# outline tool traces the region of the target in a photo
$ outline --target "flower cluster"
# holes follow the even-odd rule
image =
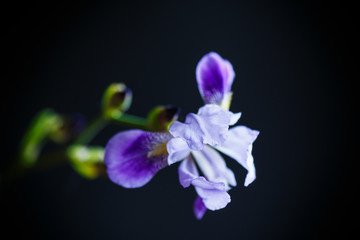
[[[200,93],[204,101],[205,105],[199,108],[198,113],[188,113],[184,123],[172,121],[168,128],[158,132],[150,132],[138,129],[123,131],[118,133],[110,139],[106,146],[104,160],[109,178],[115,183],[126,188],[136,188],[141,187],[148,183],[160,169],[180,161],[178,170],[180,184],[185,188],[193,186],[197,194],[194,204],[194,212],[198,220],[202,218],[207,209],[216,210],[223,208],[230,202],[229,190],[237,185],[233,171],[228,168],[220,152],[233,158],[248,171],[244,184],[246,187],[256,179],[254,160],[252,154],[252,145],[260,132],[240,125],[229,128],[237,123],[242,114],[229,111],[232,95],[231,88],[235,75],[233,68],[230,62],[224,59],[216,53],[212,52],[203,57],[198,64],[196,70],[196,77]]]

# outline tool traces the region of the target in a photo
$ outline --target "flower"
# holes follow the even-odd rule
[[[169,165],[174,163],[180,160],[185,159],[179,166],[179,179],[182,186],[187,187],[193,185],[198,195],[194,203],[194,212],[197,218],[201,219],[207,209],[214,210],[220,209],[226,206],[230,201],[230,197],[227,191],[230,190],[230,186],[236,186],[236,180],[233,171],[228,169],[223,158],[214,148],[223,153],[233,158],[245,168],[248,172],[244,184],[246,187],[255,180],[256,176],[253,156],[252,155],[252,145],[259,133],[244,126],[237,126],[228,130],[229,125],[233,125],[237,122],[241,115],[240,113],[235,114],[229,111],[232,95],[231,88],[235,75],[233,68],[230,62],[224,59],[216,53],[212,52],[203,57],[199,62],[196,71],[196,77],[200,93],[206,105],[199,110],[198,114],[188,114],[184,124],[176,121],[170,126],[169,131],[175,138],[170,140],[167,146],[169,155],[168,159]],[[195,163],[196,162],[205,177],[199,176]]]
[[[194,203],[194,212],[198,220],[202,218],[207,209],[217,210],[225,207],[231,200],[228,191],[237,184],[233,171],[227,167],[224,159],[218,151],[233,158],[248,171],[244,184],[246,187],[256,179],[254,160],[252,154],[252,145],[260,132],[241,125],[228,129],[239,120],[241,113],[234,113],[229,110],[232,95],[231,87],[235,74],[230,62],[221,58],[217,53],[212,52],[204,56],[200,61],[196,70],[196,75],[200,93],[205,103],[196,113],[188,113],[184,123],[174,120],[169,127],[169,132],[148,132],[140,130],[131,130],[120,132],[110,139],[106,147],[104,160],[109,178],[115,183],[127,188],[138,188],[149,182],[160,169],[177,162],[181,161],[178,171],[180,184],[184,187],[194,186],[198,196]],[[199,174],[198,167],[203,175]]]
[[[194,211],[197,218],[201,218],[207,209],[216,210],[223,208],[230,202],[230,197],[227,192],[231,186],[237,185],[234,173],[227,167],[223,158],[214,148],[233,158],[249,171],[243,185],[248,186],[251,182],[255,180],[255,169],[251,152],[252,148],[252,144],[255,140],[259,132],[248,128],[244,126],[239,126],[232,128],[228,131],[228,126],[236,123],[240,116],[224,109],[217,105],[209,104],[202,107],[197,114],[188,114],[186,118],[185,123],[175,122],[171,125],[169,131],[174,137],[167,143],[167,150],[169,155],[168,160],[169,165],[179,161],[183,160],[179,167],[179,179],[182,186],[187,187],[193,185],[199,197],[195,200]],[[195,163],[196,162],[204,176],[200,176]]]

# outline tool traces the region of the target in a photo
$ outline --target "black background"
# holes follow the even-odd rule
[[[41,239],[316,239],[327,236],[354,234],[355,221],[355,193],[358,188],[353,174],[354,160],[355,113],[353,76],[354,58],[353,39],[355,28],[354,7],[345,3],[286,1],[192,1],[136,2],[131,3],[101,2],[55,3],[16,3],[3,6],[2,24],[4,69],[2,73],[1,104],[2,148],[1,167],[5,168],[15,154],[23,132],[34,114],[48,106],[62,113],[81,113],[91,120],[99,111],[102,92],[111,82],[124,82],[133,90],[134,98],[129,113],[144,116],[156,104],[172,104],[181,108],[181,121],[188,112],[196,112],[202,103],[195,80],[195,68],[201,57],[210,51],[215,51],[232,62],[236,75],[233,90],[234,94],[231,111],[244,113],[239,123],[260,131],[253,150],[257,172],[257,180],[245,189],[242,185],[247,171],[227,157],[227,163],[236,173],[239,186],[231,191],[232,202],[224,209],[214,212],[208,211],[200,222],[193,216],[192,205],[196,195],[193,189],[183,189],[178,182],[177,166],[172,166],[159,172],[149,184],[139,189],[124,189],[104,178],[92,181],[82,179],[69,165],[34,175],[1,189],[1,234],[9,233],[14,237],[37,237]],[[123,128],[109,125],[91,144],[104,145],[111,136]]]

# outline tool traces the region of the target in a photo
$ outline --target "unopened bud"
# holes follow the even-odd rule
[[[74,169],[82,176],[88,179],[94,179],[101,175],[105,174],[105,165],[103,164],[104,154],[104,148],[95,146],[89,147],[82,145],[73,145],[68,149],[67,154]]]
[[[58,114],[56,114],[53,110],[49,109],[45,109],[38,114],[34,119],[28,128],[22,140],[19,151],[19,158],[21,165],[26,166],[24,167],[29,167],[35,164],[39,156],[41,150],[47,139],[47,138],[54,128],[58,127],[60,122],[60,118]]]
[[[56,125],[52,129],[52,130],[49,134],[49,138],[53,141],[57,143],[63,143],[68,141],[74,138],[84,129],[86,121],[85,120],[84,116],[83,116],[79,114],[75,114],[71,115],[63,115],[59,116],[59,120]]]
[[[179,108],[171,106],[158,106],[151,110],[147,118],[148,126],[152,131],[167,131],[169,126],[173,121],[177,120],[180,110]]]
[[[132,93],[130,89],[126,87],[126,85],[122,83],[112,83],[106,90],[103,97],[102,103],[104,116],[107,118],[113,119],[117,119],[121,117],[122,113],[123,113],[128,110],[131,104],[132,100]]]

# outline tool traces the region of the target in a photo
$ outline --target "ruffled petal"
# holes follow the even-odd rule
[[[199,62],[196,69],[196,77],[200,93],[203,99],[206,104],[220,104],[224,98],[226,94],[230,93],[232,84],[235,76],[235,73],[231,64],[229,61],[225,60],[218,54],[214,52],[209,52],[211,53],[205,55]]]
[[[220,151],[229,156],[233,158],[238,162],[246,169],[247,169],[248,173],[246,177],[244,185],[247,186],[255,180],[256,176],[254,161],[251,151],[252,151],[252,144],[256,139],[260,131],[253,130],[248,128],[244,126],[238,126],[230,129],[229,132],[228,137],[224,144],[216,147]]]
[[[231,186],[236,186],[236,181],[235,176],[232,170],[227,167],[225,161],[221,155],[217,151],[206,145],[202,151],[193,151],[192,153],[198,165],[203,173],[209,181],[216,182],[221,182],[225,183],[228,191],[229,189],[228,184],[233,185]]]
[[[107,172],[110,180],[117,184],[127,188],[135,188],[140,187],[149,182],[158,171],[168,165],[167,160],[166,142],[171,139],[171,135],[167,133],[152,133],[139,130],[129,130],[118,133],[110,139],[106,146],[105,153],[104,162],[107,167]]]
[[[168,159],[168,164],[170,165],[181,160],[185,159],[190,154],[190,150],[187,144],[183,139],[179,138],[172,138],[167,144],[167,150],[169,154]]]
[[[225,207],[230,201],[230,195],[227,193],[225,184],[222,182],[211,182],[207,180],[203,177],[199,175],[198,171],[194,162],[194,161],[191,156],[182,161],[179,167],[179,181],[183,187],[188,187],[193,184],[197,193],[201,198],[204,204],[208,209],[213,210],[217,210]]]
[[[201,197],[204,204],[208,209],[213,210],[218,210],[225,207],[231,201],[230,197],[231,196],[227,193],[226,188],[224,183],[217,183],[208,181],[203,177],[197,177],[199,178],[195,178],[192,182],[193,187],[194,186],[196,191],[200,197]]]
[[[204,144],[208,144],[212,146],[220,145],[224,143],[227,137],[229,125],[235,123],[239,118],[241,114],[235,114],[220,107],[220,106],[212,104],[208,104],[200,108],[197,114],[190,113],[186,117],[185,123],[181,123],[176,121],[170,126],[169,131],[174,137],[179,137],[183,139],[188,145],[191,150],[203,150]]]
[[[179,180],[181,185],[185,188],[190,186],[192,182],[195,178],[199,177],[199,173],[194,162],[194,161],[190,155],[188,158],[187,157],[184,161],[183,160],[179,166],[178,173],[179,171]]]
[[[202,219],[202,218],[204,215],[207,209],[203,202],[202,198],[198,196],[195,200],[194,203],[193,210],[195,215],[198,220]]]
[[[190,150],[188,146],[184,140],[180,138],[173,138],[167,143],[166,147],[169,154],[168,159],[168,164],[170,165],[177,162],[182,160],[188,156],[189,156],[190,152]]]

